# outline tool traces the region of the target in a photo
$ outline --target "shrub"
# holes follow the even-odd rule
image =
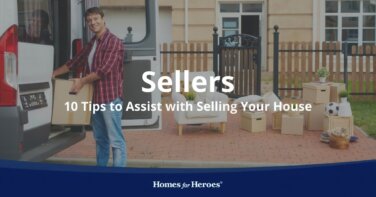
[[[326,67],[322,67],[316,71],[318,72],[317,73],[318,77],[328,77],[329,76],[329,72]]]

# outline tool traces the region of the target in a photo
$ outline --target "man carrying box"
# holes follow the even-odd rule
[[[106,110],[97,111],[92,116],[92,124],[94,137],[96,141],[97,165],[102,166],[107,166],[110,151],[109,147],[112,146],[113,158],[113,166],[118,167],[124,167],[126,164],[126,148],[125,139],[122,132],[121,123],[122,111],[111,110],[111,103],[114,105],[122,104],[123,88],[123,71],[124,47],[121,40],[111,33],[105,26],[104,13],[100,8],[94,7],[87,10],[85,14],[86,22],[89,28],[95,35],[91,40],[79,54],[65,64],[54,71],[52,77],[54,78],[59,75],[64,74],[74,67],[80,66],[84,66],[84,77],[74,79],[74,84],[71,90],[73,92],[78,92],[86,84],[93,83],[94,89],[93,104],[104,105]]]

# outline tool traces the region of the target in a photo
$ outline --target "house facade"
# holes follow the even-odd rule
[[[194,42],[212,42],[213,27],[217,25],[219,35],[223,36],[237,33],[261,36],[262,40],[262,66],[264,70],[271,71],[273,66],[273,34],[275,25],[279,25],[280,42],[287,41],[321,42],[326,41],[346,41],[353,45],[375,44],[376,31],[375,18],[375,0],[245,0],[241,1],[235,0],[159,0],[160,8],[160,43],[183,42],[187,43]],[[145,18],[143,10],[143,1],[135,0],[100,0],[100,4],[105,9],[108,25],[112,31],[120,37],[126,36],[128,26],[132,26],[133,40],[140,40],[145,34]]]

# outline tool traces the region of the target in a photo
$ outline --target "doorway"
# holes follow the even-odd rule
[[[260,35],[260,16],[258,15],[245,15],[241,16],[241,34],[246,34],[251,35],[257,37],[261,36]]]

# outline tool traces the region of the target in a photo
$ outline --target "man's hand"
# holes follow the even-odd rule
[[[72,93],[77,93],[81,90],[84,85],[84,83],[82,79],[83,78],[73,78],[75,79],[71,79],[73,80],[73,84],[70,91]]]
[[[67,65],[64,65],[60,67],[53,71],[51,78],[52,76],[52,80],[53,79],[58,76],[66,73],[69,72],[69,69]]]
[[[78,93],[82,88],[85,84],[89,84],[92,83],[97,80],[100,80],[100,77],[95,73],[90,73],[90,74],[82,78],[76,78],[72,79],[74,82],[71,88],[70,92],[73,93]]]

